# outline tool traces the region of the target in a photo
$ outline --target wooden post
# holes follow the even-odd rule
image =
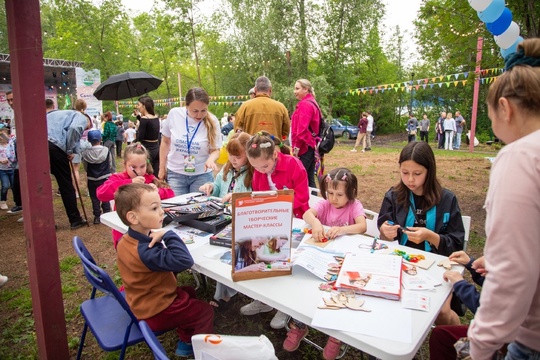
[[[479,36],[477,43],[477,52],[475,74],[475,78],[473,94],[473,104],[471,116],[470,134],[469,141],[469,152],[474,152],[474,144],[476,123],[478,106],[479,91],[480,83],[481,65],[483,42],[483,38]]]
[[[13,88],[17,143],[24,223],[28,267],[39,359],[69,359],[69,354],[63,304],[53,206],[48,147],[45,102],[44,75],[39,0],[5,0],[11,67],[11,76],[13,80]]]

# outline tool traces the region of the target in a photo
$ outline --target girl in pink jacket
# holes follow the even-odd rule
[[[144,146],[139,143],[135,143],[127,146],[124,152],[124,171],[120,173],[116,173],[110,176],[108,180],[97,189],[97,196],[100,201],[109,201],[114,200],[114,195],[116,191],[120,186],[132,183],[151,184],[156,187],[162,200],[170,198],[175,196],[173,190],[165,183],[161,181],[153,175],[152,165],[150,165],[148,152]],[[112,230],[114,246],[116,248],[118,242],[122,236],[120,232]]]

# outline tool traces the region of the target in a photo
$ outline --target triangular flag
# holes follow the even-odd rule
[[[467,82],[467,80],[462,80],[462,85],[465,86]]]
[[[452,75],[448,75],[446,76],[447,80],[450,80],[451,76]]]
[[[459,82],[460,81],[454,81],[455,88],[456,86],[457,88],[457,86]]]
[[[457,80],[459,76],[459,74],[454,74],[455,79]]]
[[[450,82],[445,82],[446,86],[449,87],[450,86]]]

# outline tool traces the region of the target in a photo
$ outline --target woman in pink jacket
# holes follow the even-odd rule
[[[139,143],[134,143],[127,146],[124,152],[124,171],[120,173],[116,173],[110,176],[108,180],[97,189],[97,196],[100,201],[109,201],[114,200],[114,195],[116,191],[120,186],[132,183],[151,184],[156,187],[162,200],[174,197],[174,192],[167,184],[161,181],[154,176],[152,167],[149,161],[149,155],[147,150]],[[118,242],[123,235],[119,232],[113,229],[113,237],[114,247],[116,248]]]
[[[300,79],[295,82],[294,92],[295,96],[299,101],[296,106],[296,109],[292,115],[291,124],[291,144],[293,148],[293,155],[299,158],[306,170],[310,187],[317,187],[314,178],[316,161],[315,156],[315,151],[321,114],[319,106],[315,99],[315,93],[310,81],[304,79]]]

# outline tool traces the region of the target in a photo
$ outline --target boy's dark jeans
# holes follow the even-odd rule
[[[97,188],[103,184],[107,179],[103,179],[101,180],[88,180],[87,183],[90,196],[92,204],[93,213],[95,217],[100,217],[102,208],[104,214],[111,211],[111,207],[110,202],[106,201],[107,202],[102,202],[98,199],[96,194]]]

